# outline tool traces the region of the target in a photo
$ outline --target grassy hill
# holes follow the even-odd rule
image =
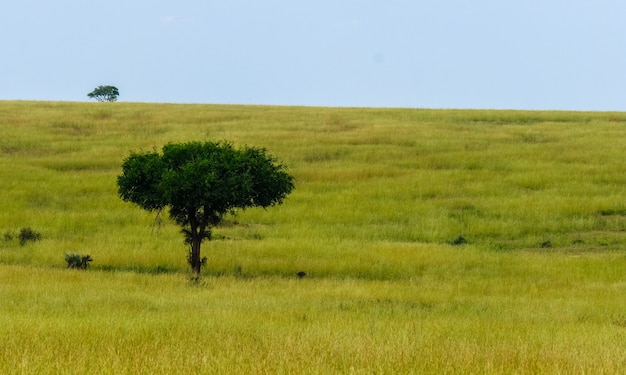
[[[621,373],[626,369],[622,347],[626,347],[626,168],[622,160],[626,149],[626,113],[337,108],[105,103],[9,102],[0,102],[0,272],[0,328],[8,339],[0,349],[0,372],[5,373],[332,373],[523,373],[582,372]],[[187,286],[186,250],[179,228],[118,199],[115,182],[123,159],[132,151],[149,150],[169,142],[228,140],[236,145],[263,146],[288,166],[297,187],[281,207],[243,211],[215,230],[215,240],[202,245],[208,259],[203,286]],[[88,253],[95,259],[88,272],[65,270],[64,253]],[[25,227],[42,234],[41,240],[20,245],[16,236]],[[310,275],[302,281],[294,276],[299,270]]]

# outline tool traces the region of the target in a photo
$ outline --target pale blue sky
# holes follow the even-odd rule
[[[175,0],[18,0],[0,4],[0,99],[88,101],[86,94],[101,83],[119,87],[120,101],[380,107],[608,110],[626,111],[626,0],[360,0]]]

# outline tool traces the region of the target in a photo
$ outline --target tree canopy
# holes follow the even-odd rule
[[[237,150],[229,142],[191,142],[180,144],[166,144],[160,153],[156,151],[140,153],[133,153],[122,162],[122,173],[117,179],[119,196],[125,201],[131,202],[148,211],[161,211],[168,206],[170,217],[182,228],[186,243],[190,244],[189,261],[194,273],[199,275],[204,261],[200,256],[200,244],[205,239],[211,239],[211,228],[220,223],[226,214],[250,207],[267,207],[281,204],[285,198],[294,188],[293,177],[288,174],[285,166],[277,161],[262,148],[245,147]]]
[[[100,102],[116,102],[119,95],[119,90],[114,86],[105,85],[100,85],[87,95],[90,98],[95,99]]]

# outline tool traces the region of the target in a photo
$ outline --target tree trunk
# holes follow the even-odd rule
[[[202,264],[200,256],[200,248],[202,240],[202,235],[203,231],[198,222],[195,215],[195,211],[190,210],[192,213],[189,218],[190,220],[190,237],[191,243],[190,262],[193,273],[195,277],[199,277],[201,272],[201,268]]]
[[[194,276],[200,276],[202,264],[200,254],[200,247],[202,239],[196,231],[192,232],[191,247],[191,256],[190,258],[192,270]]]

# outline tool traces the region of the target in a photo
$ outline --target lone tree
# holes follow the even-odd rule
[[[212,227],[220,223],[225,214],[250,207],[267,207],[282,203],[284,199],[294,188],[293,177],[286,173],[284,165],[278,162],[263,149],[247,147],[237,150],[228,142],[191,142],[182,144],[168,144],[163,147],[161,155],[157,152],[133,153],[123,161],[122,173],[117,179],[119,196],[125,201],[131,202],[146,210],[161,212],[164,208],[169,207],[169,215],[182,229],[186,243],[190,246],[188,261],[196,277],[200,277],[201,267],[207,260],[200,255],[200,246],[204,239],[210,240]]]
[[[114,86],[106,86],[100,85],[87,95],[90,98],[95,99],[100,102],[116,102],[119,95],[119,90]]]

